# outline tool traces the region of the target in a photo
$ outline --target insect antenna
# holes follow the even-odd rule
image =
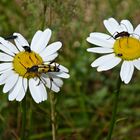
[[[139,37],[140,40],[140,36],[138,34],[134,33],[129,33],[130,35],[134,35],[133,34]],[[126,29],[128,33],[128,30],[125,24],[121,23]]]
[[[128,30],[125,24],[124,23],[120,23],[120,26],[122,24],[125,28],[128,33]]]
[[[110,35],[110,37],[106,39],[108,40],[112,38],[115,39],[115,37],[114,36],[120,32],[114,32],[116,33],[113,33],[113,35]]]

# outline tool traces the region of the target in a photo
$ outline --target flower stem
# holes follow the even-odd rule
[[[112,116],[109,130],[108,135],[106,140],[111,140],[111,138],[114,126],[116,121],[117,107],[118,106],[119,96],[121,84],[122,83],[120,77],[119,77],[117,82],[115,94],[114,97],[115,95],[114,100],[114,104],[112,112]]]
[[[56,103],[54,95],[51,93],[50,94],[50,98],[51,112],[51,118],[52,132],[52,140],[56,140],[56,121],[55,117],[56,117],[55,109],[55,105]]]
[[[26,96],[25,96],[21,104],[22,120],[22,124],[21,135],[21,140],[25,140],[25,133],[26,119]]]

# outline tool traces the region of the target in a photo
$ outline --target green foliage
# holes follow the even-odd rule
[[[110,120],[113,101],[112,95],[116,84],[115,80],[119,74],[120,67],[110,71],[101,73],[96,72],[96,69],[90,68],[91,63],[97,56],[86,51],[87,48],[92,47],[85,41],[90,32],[96,31],[101,32],[106,32],[102,22],[105,19],[112,16],[119,20],[127,18],[131,20],[134,25],[139,24],[140,20],[140,1],[138,0],[133,1],[131,0],[73,0],[6,0],[1,0],[0,5],[0,32],[1,36],[8,36],[15,32],[19,32],[25,36],[30,42],[33,35],[38,29],[52,28],[53,34],[51,42],[58,40],[64,43],[58,59],[57,62],[69,68],[71,77],[65,81],[60,93],[56,94],[53,93],[57,101],[56,106],[57,132],[57,140],[104,140],[107,135]],[[130,85],[123,85],[120,96],[117,125],[113,134],[112,140],[140,140],[140,87],[140,74],[136,70]],[[36,105],[28,93],[27,95],[27,119],[26,130],[27,140],[51,140],[51,128],[50,107],[49,98],[47,101]],[[7,99],[7,94],[1,93],[0,98],[0,139],[5,140],[19,140],[21,129],[21,105],[17,102],[9,102]]]

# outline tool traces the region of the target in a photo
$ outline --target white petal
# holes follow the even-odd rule
[[[130,68],[130,61],[124,61],[122,64],[120,74],[120,76],[123,82],[124,81],[125,82],[127,78],[128,74],[129,76]]]
[[[29,82],[29,87],[31,94],[33,98],[36,103],[39,103],[47,99],[47,93],[45,88],[43,84],[41,83],[39,83],[39,78],[37,81],[33,79],[30,79]]]
[[[92,67],[96,67],[101,65],[105,63],[106,61],[107,63],[110,59],[114,59],[115,55],[114,53],[112,54],[110,54],[102,56],[96,59],[91,65]]]
[[[103,71],[110,70],[111,69],[117,65],[121,62],[121,58],[117,57],[114,57],[112,60],[112,58],[106,62],[105,62],[97,68],[97,71],[100,71],[98,72]]]
[[[16,45],[20,51],[23,51],[23,49],[24,51],[23,46],[29,46],[29,45],[26,39],[19,33],[14,33],[13,35],[18,37],[14,39]]]
[[[25,78],[23,79],[23,83],[22,87],[19,92],[16,98],[17,101],[21,101],[24,97],[27,90],[27,79]]]
[[[40,51],[41,56],[46,57],[55,53],[61,48],[62,44],[62,43],[58,41],[59,42],[55,42],[49,45],[41,52]]]
[[[33,46],[31,46],[31,50],[32,50],[39,53],[44,49],[45,49],[45,48],[49,41],[51,36],[51,30],[50,29],[46,29],[41,35],[40,38],[37,43]]]
[[[134,60],[133,63],[135,67],[139,70],[140,70],[140,60],[138,59],[136,60]]]
[[[88,52],[99,53],[112,53],[113,51],[113,49],[109,48],[97,47],[93,47],[95,48],[88,48],[87,50]]]
[[[109,18],[108,20],[104,20],[104,23],[103,21],[104,25],[110,34],[113,35],[115,34],[117,30],[116,29],[118,28],[119,24],[114,18]]]
[[[13,59],[13,57],[7,54],[3,53],[0,52],[0,61],[12,61]]]
[[[13,71],[9,70],[10,71],[7,71],[1,74],[0,77],[0,85],[4,84],[5,83],[7,78],[12,74],[13,74]]]
[[[132,62],[129,62],[129,72],[125,80],[124,81],[125,84],[128,84],[130,81],[132,77],[134,71],[134,67]]]
[[[38,30],[33,37],[32,41],[31,42],[31,48],[34,48],[35,44],[36,45],[40,38],[43,32],[40,30]]]
[[[16,47],[15,45],[10,42],[6,40],[1,37],[0,38],[0,43],[3,45],[9,50],[14,53],[18,53],[19,52]]]
[[[100,33],[94,32],[96,33],[91,33],[89,37],[87,39],[88,42],[94,44],[98,46],[110,48],[113,48],[113,45],[115,41],[112,37],[106,34]]]
[[[54,60],[58,55],[58,53],[54,53],[54,54],[44,57],[42,57],[44,62],[50,62]]]
[[[18,79],[19,75],[13,72],[6,80],[3,90],[3,93],[5,93],[12,89],[15,85]]]
[[[3,73],[3,71],[10,70],[14,67],[13,66],[12,63],[1,63],[0,66],[0,73]]]
[[[135,28],[134,33],[135,37],[139,39],[140,37],[140,24]]]
[[[15,56],[15,54],[9,50],[9,49],[4,46],[5,45],[0,44],[0,50],[1,50],[6,53],[12,56]]]
[[[129,20],[122,20],[121,22],[121,26],[124,26],[125,30],[123,31],[126,31],[130,33],[133,33],[134,30],[132,25]]]
[[[120,76],[122,80],[123,82],[125,78],[128,72],[128,62],[126,61],[125,60],[122,64],[120,74]],[[126,72],[127,70],[127,73]]]
[[[63,72],[49,72],[49,74],[62,78],[69,78],[71,76],[67,73]]]
[[[47,92],[45,87],[43,83],[39,85],[41,86],[40,87],[42,92],[41,91],[42,101],[48,100],[47,99]]]
[[[59,78],[53,78],[53,82],[59,87],[62,87],[63,83],[63,81]]]
[[[9,101],[14,101],[12,100],[16,99],[17,95],[18,96],[20,89],[21,91],[23,79],[22,77],[19,77],[17,82],[13,89],[9,92],[9,96],[8,97]]]
[[[46,81],[46,85],[47,87],[55,92],[59,92],[60,90],[59,86],[54,83],[53,79],[53,77],[51,81],[50,78],[46,78],[45,81]]]
[[[55,64],[58,66],[59,66],[60,71],[62,71],[68,73],[69,71],[67,68],[59,64]]]

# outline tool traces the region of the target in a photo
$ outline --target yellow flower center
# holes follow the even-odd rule
[[[131,37],[122,37],[118,39],[115,41],[113,48],[114,46],[114,51],[116,55],[116,56],[120,57],[124,60],[132,60],[136,59],[140,57],[140,41],[138,39]]]
[[[13,66],[16,73],[17,73],[21,76],[25,77],[26,78],[33,78],[39,76],[39,73],[35,72],[28,72],[28,69],[36,65],[41,65],[43,62],[42,58],[39,56],[40,55],[32,51],[31,52],[23,51],[15,55],[13,62]]]

